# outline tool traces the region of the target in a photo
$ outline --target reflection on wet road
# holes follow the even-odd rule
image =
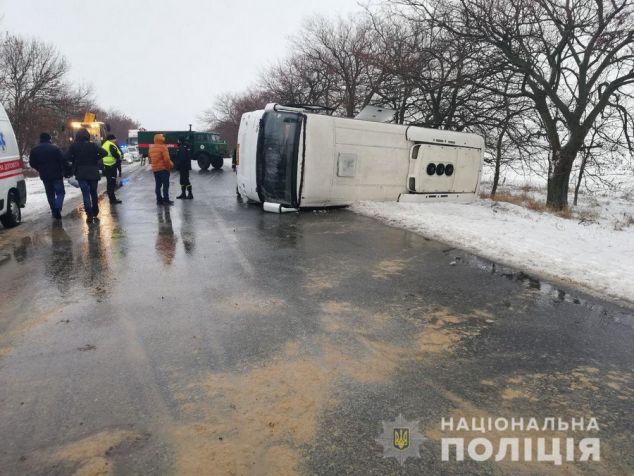
[[[119,194],[125,203],[113,209],[103,202],[100,224],[86,225],[76,210],[59,225],[43,221],[0,232],[0,474],[632,474],[634,319],[630,310],[554,286],[402,230],[391,228],[344,210],[284,215],[263,214],[258,208],[236,202],[234,176],[226,170],[191,174],[196,198],[168,208],[155,206],[152,175],[143,170]],[[600,426],[601,462],[566,462],[557,467],[551,463],[498,461],[441,462],[441,419],[500,417],[596,418]],[[420,458],[408,458],[402,467],[394,458],[383,458],[378,438],[384,422],[399,416],[419,420],[424,439]],[[495,431],[486,435],[498,449],[500,440],[517,434]],[[565,436],[551,432],[537,436]]]

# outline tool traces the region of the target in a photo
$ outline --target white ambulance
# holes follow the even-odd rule
[[[483,137],[472,134],[336,117],[311,113],[305,110],[270,103],[265,109],[243,114],[239,130],[237,152],[237,192],[249,201],[263,203],[265,211],[281,212],[314,207],[345,206],[359,200],[422,202],[467,202],[475,200],[478,196],[484,149]]]
[[[17,142],[11,125],[8,117],[2,105],[0,105],[0,222],[7,228],[18,225],[21,221],[21,208],[25,207],[26,199],[26,187],[22,169],[22,164],[19,156]]]

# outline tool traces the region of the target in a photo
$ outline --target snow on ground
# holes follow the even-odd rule
[[[474,253],[494,261],[549,278],[579,285],[596,294],[634,302],[634,225],[629,223],[634,214],[634,198],[626,194],[618,197],[584,196],[578,211],[583,218],[566,219],[546,212],[530,210],[522,206],[485,199],[468,204],[435,203],[419,204],[384,202],[358,202],[351,207],[355,212],[380,219],[392,225],[412,230],[428,237]],[[531,192],[540,196],[544,190],[538,190]],[[585,209],[593,212],[586,216]]]
[[[44,215],[50,215],[50,210],[42,181],[37,177],[25,177],[27,192],[27,201],[25,206],[22,210],[22,221],[32,221]],[[65,195],[64,206],[62,215],[69,211],[71,207],[68,201],[81,196],[81,190],[69,184],[65,178],[64,182],[65,190]],[[138,163],[131,164],[123,163],[123,176],[124,178],[132,171],[137,168]],[[100,191],[105,188],[105,179],[100,180]]]
[[[22,221],[31,221],[43,215],[50,214],[50,210],[42,181],[37,177],[25,177],[27,192],[27,201],[25,206],[22,210]],[[67,204],[68,200],[81,195],[80,189],[69,185],[65,179],[64,183],[65,187],[65,209]]]

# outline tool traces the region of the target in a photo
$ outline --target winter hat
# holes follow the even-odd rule
[[[81,128],[77,131],[75,139],[76,142],[88,142],[90,139],[90,134],[87,129]]]

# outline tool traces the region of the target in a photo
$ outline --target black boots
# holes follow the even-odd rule
[[[181,186],[181,190],[182,190],[180,195],[175,198],[180,199],[193,199],[192,188],[191,184],[187,186]]]

